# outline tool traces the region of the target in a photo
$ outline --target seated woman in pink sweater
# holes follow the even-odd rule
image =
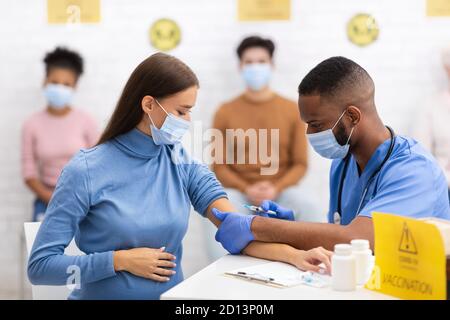
[[[23,178],[28,187],[37,196],[34,205],[33,222],[42,220],[48,203],[51,197],[58,178],[63,167],[79,149],[92,146],[97,142],[98,136],[97,126],[94,120],[86,113],[72,107],[71,102],[77,82],[83,71],[83,62],[81,57],[78,53],[59,47],[47,54],[44,59],[46,74],[43,91],[47,101],[47,106],[29,117],[23,125],[22,132],[22,172]]]

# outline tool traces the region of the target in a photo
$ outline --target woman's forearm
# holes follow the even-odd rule
[[[285,262],[285,263],[294,264],[294,258],[298,250],[286,244],[276,243],[269,243],[256,241],[252,241],[242,252],[247,255],[267,260]]]
[[[119,250],[113,252],[113,262],[114,270],[117,271],[122,271],[126,270],[126,266],[125,268],[126,262],[126,254],[125,250]]]
[[[330,272],[331,268],[330,259],[332,252],[328,251],[321,247],[318,247],[307,251],[298,249],[288,244],[273,242],[265,242],[253,240],[242,251],[242,253],[254,257],[274,261],[278,261],[290,264],[301,270],[306,270],[320,272],[321,267],[317,264],[323,263],[325,265],[326,271]],[[221,211],[230,212],[234,211],[233,205],[226,198],[222,198],[215,201],[208,207],[206,216],[217,226],[220,226],[220,221],[212,214],[211,209],[216,208]],[[279,219],[275,219],[269,218],[270,221]]]
[[[292,263],[294,261],[295,253],[300,251],[287,244],[276,243],[272,243],[256,241],[252,241],[243,251],[244,254],[258,258],[289,263]],[[225,198],[221,198],[211,203],[207,210],[207,216],[213,224],[217,227],[220,225],[220,221],[211,213],[212,208],[215,208],[221,211],[226,212],[234,212],[235,208],[234,207],[229,200]]]
[[[303,271],[326,272],[330,275],[331,269],[331,258],[332,252],[320,247],[315,248],[307,251],[297,249],[289,245],[277,243],[269,243],[253,241],[243,250],[243,253],[252,256],[268,260],[284,262],[290,264]]]
[[[206,214],[206,216],[217,228],[220,224],[220,222],[211,212],[212,209],[215,208],[221,211],[226,212],[235,212],[236,210],[230,201],[226,198],[221,198],[214,201],[208,206]]]
[[[243,251],[244,254],[258,258],[289,263],[293,264],[295,254],[298,250],[286,244],[275,243],[271,243],[256,241],[252,241]],[[220,221],[214,217],[214,216],[211,212],[212,208],[215,208],[221,211],[228,212],[234,212],[235,208],[234,207],[229,200],[225,198],[222,198],[215,201],[208,207],[207,212],[207,216],[216,227],[220,226]]]

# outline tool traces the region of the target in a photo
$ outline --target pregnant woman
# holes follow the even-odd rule
[[[183,280],[183,274],[180,266],[182,257],[182,241],[187,229],[191,204],[197,212],[211,220],[216,226],[220,223],[211,212],[213,208],[223,211],[234,210],[219,182],[207,167],[190,159],[179,142],[184,133],[189,129],[190,112],[196,101],[198,81],[191,69],[178,59],[162,53],[157,53],[144,60],[134,71],[127,82],[113,114],[97,145],[76,154],[64,169],[58,181],[33,247],[28,264],[28,275],[31,283],[49,285],[65,285],[68,278],[75,279],[77,286],[68,299],[158,299],[161,294]],[[320,261],[329,266],[329,252],[322,249],[303,251],[285,245],[256,242],[251,242],[243,253],[263,258],[288,262],[300,268],[316,270]],[[80,250],[87,254],[79,256],[67,256],[63,252],[74,236]]]

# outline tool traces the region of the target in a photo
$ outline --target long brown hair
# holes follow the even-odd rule
[[[108,123],[97,144],[98,145],[129,131],[136,127],[143,117],[143,111],[141,107],[141,102],[144,96],[150,95],[158,99],[164,98],[182,91],[191,87],[199,85],[197,77],[189,67],[177,58],[163,53],[157,53],[152,55],[139,64],[132,73],[125,86],[114,111]]]

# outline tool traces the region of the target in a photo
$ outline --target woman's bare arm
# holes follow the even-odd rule
[[[306,251],[297,249],[287,244],[252,241],[243,251],[244,254],[258,258],[274,261],[278,261],[291,264],[302,270],[309,270],[319,272],[319,263],[324,263],[328,272],[330,271],[330,258],[332,253],[322,248],[321,247]],[[208,207],[206,216],[217,228],[220,224],[220,221],[214,217],[211,211],[214,208],[224,212],[235,212],[235,209],[229,200],[225,198],[222,198],[215,201]]]

